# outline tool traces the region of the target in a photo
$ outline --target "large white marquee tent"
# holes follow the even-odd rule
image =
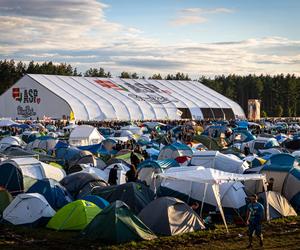
[[[9,117],[13,119],[34,119],[48,117],[59,119],[66,117],[74,116],[76,120],[128,120],[191,119],[223,119],[244,118],[245,115],[242,109],[238,104],[204,85],[195,81],[179,81],[157,80],[133,79],[109,78],[79,77],[48,75],[34,75],[30,74],[25,76],[21,79],[0,97],[0,117]]]

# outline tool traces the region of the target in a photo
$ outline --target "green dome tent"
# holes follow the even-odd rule
[[[125,203],[121,201],[117,201],[102,210],[102,212],[98,214],[88,226],[83,230],[81,234],[83,237],[93,241],[97,240],[112,243],[122,243],[131,241],[144,240],[151,240],[157,238],[150,229],[146,226],[143,223],[139,218],[137,218]]]
[[[72,202],[65,206],[59,210],[57,212],[47,224],[47,228],[58,230],[81,230],[85,228],[94,218],[97,214],[101,212],[101,210],[98,206],[93,203],[83,200],[78,200],[73,202]]]

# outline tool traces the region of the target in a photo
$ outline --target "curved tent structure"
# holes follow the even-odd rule
[[[92,193],[94,195],[98,195],[106,200],[111,203],[117,201],[117,200],[125,202],[132,210],[134,212],[137,214],[153,200],[155,195],[149,188],[144,185],[139,183],[130,182],[121,185],[115,186],[111,186],[104,188],[95,188]]]
[[[14,196],[25,191],[37,181],[46,178],[52,179],[58,181],[62,180],[65,175],[65,171],[39,161],[34,158],[14,158],[1,162],[0,167],[0,185],[9,191]]]
[[[292,155],[288,154],[278,154],[270,156],[270,158],[262,168],[260,172],[266,175],[267,180],[273,177],[274,181],[273,186],[273,190],[280,193],[289,200],[296,211],[300,211],[300,165],[298,161]]]
[[[57,210],[61,208],[70,202],[72,202],[72,198],[71,197],[65,188],[57,182],[53,180],[49,179],[41,179],[43,180],[38,180],[35,184],[31,186],[27,192],[28,193],[38,193],[44,196],[45,198],[53,209]]]
[[[9,222],[14,225],[36,225],[43,224],[49,220],[53,215],[54,217],[55,211],[51,207],[45,198],[41,194],[35,193],[29,194],[19,194],[6,208],[3,213],[3,219]]]
[[[65,230],[83,230],[94,218],[97,214],[101,212],[101,210],[98,206],[91,202],[83,200],[78,200],[68,204],[59,210],[57,212],[47,224],[47,228],[54,229],[58,231]]]
[[[151,240],[156,238],[153,232],[136,216],[133,213],[125,203],[121,201],[117,201],[102,210],[82,232],[81,235],[91,241],[96,241],[114,243],[124,243],[130,241],[147,240]]]
[[[192,157],[193,153],[192,149],[188,146],[185,144],[177,142],[174,143],[169,145],[168,145],[162,148],[158,157],[158,160],[171,159],[175,159],[183,156]]]
[[[245,118],[244,110],[235,102],[222,95],[199,82],[195,81],[180,81],[158,80],[132,79],[110,78],[81,77],[49,75],[30,74],[25,76],[3,94],[0,98],[0,106],[3,107],[0,111],[0,116],[5,117],[15,117],[19,119],[35,119],[43,117],[45,115],[55,118],[69,117],[74,115],[76,120],[157,120],[168,119],[172,120],[185,119],[226,119]]]
[[[180,200],[172,197],[162,197],[153,201],[149,204],[140,212],[138,216],[155,234],[160,235],[168,235],[168,236],[197,231],[205,228],[200,218],[187,204]]]

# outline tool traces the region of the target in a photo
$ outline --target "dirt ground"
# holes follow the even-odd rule
[[[35,229],[20,227],[4,226],[0,225],[0,250],[13,249],[27,249],[34,250],[41,249],[48,250],[62,249],[66,250],[70,249],[74,250],[79,249],[214,249],[245,249],[248,244],[247,227],[240,227],[230,226],[228,235],[222,226],[217,226],[216,230],[208,231],[203,231],[170,237],[159,237],[158,239],[151,241],[132,242],[121,245],[111,245],[100,242],[89,242],[78,238],[79,232],[58,232],[45,229]],[[264,247],[260,248],[257,240],[254,238],[254,249],[300,249],[300,216],[297,217],[275,220],[269,223],[264,223]]]

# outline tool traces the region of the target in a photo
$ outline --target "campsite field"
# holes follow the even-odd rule
[[[78,233],[70,232],[57,232],[44,229],[37,229],[19,228],[7,226],[0,226],[0,250],[17,249],[28,249],[32,250],[41,249],[52,249],[74,249],[128,249],[245,249],[247,245],[247,227],[230,227],[230,234],[226,233],[223,226],[218,226],[214,231],[203,231],[170,237],[161,237],[153,241],[133,242],[121,245],[106,245],[100,242],[89,242],[78,239]],[[264,228],[265,244],[264,249],[300,249],[300,216],[297,217],[275,220],[270,223],[265,223]],[[254,248],[260,249],[257,241]]]

